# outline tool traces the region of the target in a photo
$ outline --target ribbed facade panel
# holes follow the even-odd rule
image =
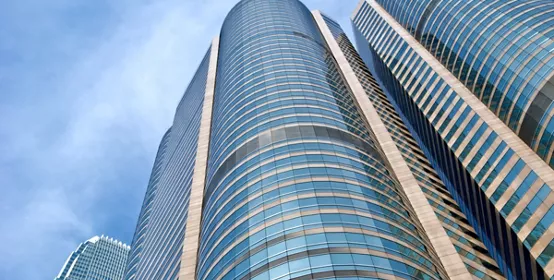
[[[129,252],[129,256],[124,279],[129,280],[136,279],[136,274],[139,268],[144,244],[147,240],[148,227],[156,195],[156,191],[162,174],[164,169],[164,160],[170,136],[171,128],[164,135],[159,146],[150,177],[146,192],[137,224],[131,247],[133,249]]]
[[[430,1],[414,0],[378,0],[378,2],[453,74],[502,120],[548,163],[554,168],[554,102],[554,5],[553,1],[489,0],[485,1],[471,0]]]
[[[423,25],[412,17],[416,15],[426,16],[431,9],[424,10],[417,8],[424,3],[435,9],[457,1],[406,1],[405,7],[410,7],[402,11],[403,1],[379,1],[398,21],[394,20],[384,9],[372,0],[363,3],[353,18],[360,52],[367,63],[378,76],[392,102],[436,168],[449,190],[503,272],[509,279],[543,279],[545,269],[548,277],[552,276],[554,264],[551,260],[554,254],[553,229],[554,214],[552,190],[552,170],[545,165],[534,160],[535,156],[527,153],[527,149],[512,141],[508,132],[498,133],[504,127],[488,125],[497,122],[478,110],[478,105],[463,95],[463,85],[451,87],[456,84],[436,63],[437,59],[426,57],[427,51],[422,49],[415,39],[419,36],[418,27]],[[441,15],[437,20],[457,20],[454,16]],[[463,1],[464,5],[471,5],[472,1]],[[524,72],[517,73],[522,76],[530,76]],[[498,1],[479,1],[483,4]],[[475,25],[466,24],[468,28]]]
[[[468,270],[475,277],[481,279],[505,279],[483,243],[479,239],[460,208],[436,172],[398,113],[369,70],[340,26],[330,18],[323,16],[328,26],[363,86],[368,98],[377,109],[378,114],[415,177],[443,227],[446,231]]]

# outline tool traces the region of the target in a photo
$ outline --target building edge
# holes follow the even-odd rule
[[[450,279],[471,279],[472,277],[449,238],[420,187],[415,178],[409,169],[402,156],[377,113],[376,110],[367,97],[365,91],[355,75],[351,67],[331,32],[325,23],[320,11],[317,10],[312,13],[323,37],[332,55],[335,59],[338,68],[351,92],[353,97],[370,129],[374,132],[375,137],[397,179],[406,195],[411,206],[414,210],[417,218],[425,230],[426,237],[430,240],[434,250],[438,256],[441,263]],[[356,11],[362,6],[363,0],[360,2]]]
[[[365,0],[368,4],[378,12],[382,17],[405,41],[458,95],[492,130],[497,132],[499,139],[502,139],[520,158],[543,182],[554,192],[554,170],[543,160],[508,127],[476,97],[447,69],[414,38],[382,7],[374,0]],[[542,251],[554,236],[554,225],[551,225],[546,232],[537,242],[540,246],[535,246],[530,251],[531,255],[536,259],[539,257]],[[548,277],[554,277],[554,262],[551,262],[544,266],[544,270]],[[532,229],[528,227],[524,227],[518,235],[520,242],[524,241]],[[486,197],[490,198],[496,189],[491,187],[486,193]],[[457,150],[457,154],[464,149],[464,146],[460,146]],[[495,204],[498,211],[500,211],[499,207]]]
[[[513,131],[503,122],[461,82],[390,14],[378,3],[374,0],[361,0],[375,11],[433,71],[474,113],[490,130],[495,132],[502,141],[514,152],[516,158],[507,165],[514,164],[518,157],[527,167],[531,171],[535,172],[538,177],[538,181],[542,181],[550,191],[554,190],[554,171]],[[546,226],[545,233],[538,238],[533,248],[524,247],[535,262],[540,254],[551,243],[554,236],[554,224]],[[525,178],[526,172],[520,172],[498,203],[491,203],[500,216],[506,199],[518,189],[519,185]],[[524,240],[528,237],[531,231],[538,221],[544,217],[542,211],[535,211],[529,221],[535,221],[530,227],[530,222],[523,225],[520,231],[515,233],[520,244],[524,244]],[[492,183],[487,191],[482,192],[489,201],[493,193],[498,187],[501,182],[498,178],[505,178],[507,172],[504,167],[502,172]],[[544,265],[540,265],[548,278],[554,277],[554,261],[552,260]],[[459,147],[455,149],[451,148],[453,141],[446,143],[448,148],[457,156],[467,147],[467,140]],[[517,209],[518,205],[506,219],[506,225],[512,227],[515,218],[513,214],[521,214],[522,209]],[[536,191],[525,193],[520,200],[527,203],[532,199]],[[352,21],[356,26],[356,17],[360,10],[352,14]],[[470,171],[471,178],[475,180],[476,170]],[[465,159],[461,164],[466,169],[469,160]],[[469,133],[470,137],[475,134],[475,128]],[[482,144],[484,139],[480,139],[476,146]],[[414,98],[422,95],[421,90]],[[481,182],[475,182],[480,188]],[[436,125],[441,126],[442,121]],[[531,271],[535,273],[534,266]],[[446,108],[452,109],[453,105]]]
[[[490,128],[497,132],[500,139],[504,140],[525,163],[548,185],[554,185],[554,171],[509,128],[478,99],[449,71],[433,56],[414,38],[382,7],[374,0],[363,0],[378,12],[382,17],[408,44],[425,61],[426,61],[429,65],[465,102]]]
[[[201,118],[193,177],[191,187],[191,192],[187,218],[187,223],[180,264],[180,270],[178,274],[178,279],[183,280],[196,279],[196,271],[198,255],[201,221],[204,192],[206,180],[207,161],[208,159],[213,105],[219,48],[219,35],[212,40],[210,58]]]

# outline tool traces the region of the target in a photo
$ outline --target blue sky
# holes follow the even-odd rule
[[[81,242],[94,235],[104,234],[130,243],[159,139],[171,123],[175,107],[211,40],[216,35],[225,16],[237,0],[151,0],[49,0],[7,0],[0,4],[0,183],[2,191],[0,197],[0,278],[14,280],[54,279],[69,254]],[[309,9],[319,9],[337,20],[350,33],[349,17],[358,0],[304,0]]]

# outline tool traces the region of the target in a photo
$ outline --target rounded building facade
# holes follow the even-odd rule
[[[470,0],[429,1],[415,0],[377,0],[393,17],[409,31],[453,74],[543,159],[554,168],[554,2],[545,0],[488,0],[484,1]]]
[[[309,10],[297,0],[243,0],[232,9],[221,30],[207,174],[203,206],[197,269],[197,279],[298,279],[338,277],[426,279],[441,279],[445,274],[413,214],[402,191],[362,118],[342,78]]]

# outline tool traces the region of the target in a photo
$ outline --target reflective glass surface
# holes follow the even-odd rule
[[[382,1],[382,7],[372,1],[364,2],[353,18],[359,50],[364,60],[378,77],[397,110],[401,112],[404,121],[410,124],[409,129],[420,143],[449,190],[499,266],[508,279],[529,279],[545,277],[544,268],[551,262],[551,250],[543,244],[549,244],[553,238],[547,229],[552,225],[548,215],[550,205],[548,199],[536,200],[532,197],[547,178],[526,180],[530,169],[506,142],[469,106],[469,102],[461,105],[456,91],[451,88],[446,77],[432,66],[436,60],[419,53],[428,51],[434,54],[434,49],[421,50],[413,39],[421,40],[426,35],[424,27],[433,24],[430,14],[445,5],[475,6],[474,1]],[[464,26],[458,17],[442,16],[436,21],[455,21]],[[530,253],[533,249],[544,253],[539,263]],[[387,11],[403,26],[405,30],[389,22]],[[410,17],[416,14],[422,18],[414,25]],[[529,200],[536,211],[529,213]],[[501,1],[481,1],[481,5]],[[422,5],[427,7],[423,12],[417,7]],[[546,8],[551,5],[542,1]],[[533,267],[533,272],[524,268]],[[474,28],[472,24],[463,28]],[[451,29],[441,30],[450,33]],[[465,15],[453,9],[459,15]]]
[[[243,0],[232,9],[224,22],[221,35],[209,157],[197,271],[199,279],[293,279],[299,277],[323,278],[333,276],[378,278],[386,275],[407,279],[439,279],[440,275],[428,250],[428,242],[423,239],[394,177],[390,172],[337,69],[309,10],[297,0]]]
[[[130,260],[127,266],[126,279],[176,279],[180,266],[180,261],[185,233],[192,178],[195,167],[195,160],[202,109],[205,93],[210,51],[209,49],[203,59],[192,80],[186,90],[177,108],[172,126],[162,139],[138,222],[133,243],[133,249]]]
[[[552,124],[554,112],[554,2],[543,0],[492,0],[482,1],[476,0],[434,1],[412,0],[377,0],[384,8],[418,40],[449,70],[493,111],[548,163],[553,158],[554,146],[554,128]]]

